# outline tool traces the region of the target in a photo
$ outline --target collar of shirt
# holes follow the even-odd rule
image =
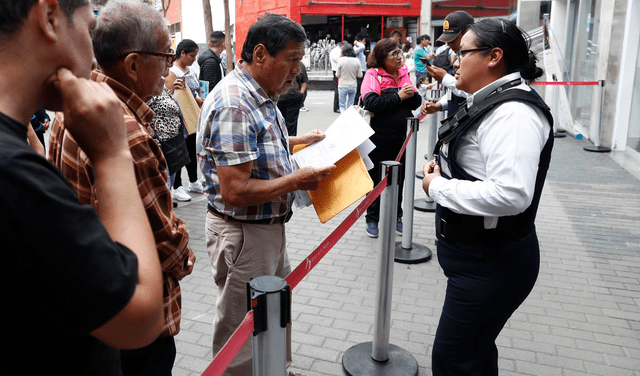
[[[275,109],[277,107],[277,98],[272,98],[268,96],[266,92],[243,66],[243,60],[239,60],[236,65],[237,75],[238,79],[250,89],[250,93],[255,99],[260,106],[267,102],[271,101]],[[288,134],[286,133],[286,126],[283,126],[283,117],[276,115],[276,122],[280,131],[281,140],[288,156],[289,156]]]
[[[129,109],[135,116],[138,122],[142,124],[150,130],[151,121],[155,115],[154,111],[140,98],[132,91],[117,81],[107,76],[99,70],[95,70],[91,72],[91,80],[97,82],[103,82],[109,85],[118,97]]]
[[[467,108],[471,107],[475,103],[479,103],[487,97],[493,90],[506,83],[513,80],[521,78],[520,74],[519,72],[515,72],[502,77],[495,81],[487,85],[475,93],[468,95],[467,100]]]
[[[236,66],[237,76],[240,82],[244,83],[248,87],[250,88],[250,93],[255,99],[259,105],[261,105],[268,101],[272,101],[275,106],[276,100],[268,96],[266,92],[254,78],[250,74],[243,66],[243,60],[239,60]]]

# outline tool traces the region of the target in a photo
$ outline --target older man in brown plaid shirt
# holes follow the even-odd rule
[[[154,113],[145,103],[154,95],[160,95],[168,69],[175,60],[168,31],[163,18],[158,12],[141,3],[110,4],[102,10],[93,33],[93,46],[102,71],[92,71],[91,81],[107,84],[116,94],[122,103],[130,150],[133,157],[138,189],[154,234],[157,249],[162,266],[164,285],[164,310],[165,316],[163,333],[154,343],[142,349],[122,351],[122,367],[124,375],[170,375],[175,357],[175,345],[173,337],[179,332],[181,305],[181,295],[179,280],[191,273],[195,257],[188,244],[189,237],[185,222],[178,218],[173,211],[171,194],[167,182],[167,165],[160,148],[152,136],[153,132],[150,126]],[[64,129],[64,117],[58,112],[52,127],[49,157],[70,182],[80,198],[81,203],[90,204],[97,208],[101,204],[97,200],[91,163],[70,134]],[[127,41],[114,45],[113,40]],[[152,41],[149,46],[139,41]]]

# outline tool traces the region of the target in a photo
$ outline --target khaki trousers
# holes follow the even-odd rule
[[[206,220],[206,243],[212,267],[214,280],[218,288],[217,310],[213,325],[213,354],[216,355],[243,320],[247,312],[246,282],[252,278],[267,275],[275,275],[284,278],[290,273],[291,269],[286,251],[285,224],[251,224],[236,222],[229,222],[208,212]],[[226,370],[224,376],[252,376],[252,346],[250,337]],[[291,335],[290,324],[287,328],[287,364],[291,363]]]

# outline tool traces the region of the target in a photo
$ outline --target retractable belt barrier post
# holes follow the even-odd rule
[[[599,102],[596,108],[596,129],[592,132],[588,132],[593,134],[593,146],[587,146],[583,147],[584,150],[592,152],[610,152],[612,148],[601,146],[600,143],[600,135],[602,120],[602,113],[604,102],[604,92],[605,80],[600,80],[598,81],[580,81],[576,82],[554,81],[537,81],[532,83],[532,85],[553,86],[597,86],[596,94]],[[554,90],[554,111],[557,107],[558,98],[557,94],[557,90]],[[563,137],[556,132],[553,136],[557,137]],[[575,135],[577,139],[581,139],[583,135]]]
[[[553,116],[557,118],[558,110],[559,106],[558,104],[560,99],[558,91],[560,87],[556,85],[552,87],[552,104],[553,102],[552,108],[552,112]],[[564,129],[558,129],[558,122],[554,120],[554,138],[561,138],[566,137],[566,133]]]
[[[252,363],[254,376],[286,375],[286,328],[291,319],[291,291],[285,280],[276,276],[261,276],[250,280],[247,284],[247,290],[248,310],[254,312],[254,328],[252,345],[253,351]]]
[[[599,104],[596,109],[597,128],[594,133],[593,146],[585,146],[583,149],[587,151],[594,152],[610,152],[611,148],[600,146],[600,136],[602,116],[603,105],[604,99],[604,87],[605,81],[603,80],[598,81],[598,86],[597,95],[599,99]]]
[[[430,116],[431,121],[428,129],[429,135],[427,147],[427,153],[424,157],[428,160],[434,159],[432,154],[436,143],[438,125],[442,112],[438,111]],[[431,198],[427,196],[422,199],[415,200],[414,205],[414,209],[424,212],[435,212],[436,208],[436,202]],[[442,90],[436,89],[438,90],[430,90],[427,92],[428,96],[427,100],[433,103],[437,101],[441,94]],[[422,180],[425,177],[421,168],[416,173],[416,177]]]
[[[387,175],[387,185],[380,198],[380,229],[378,265],[377,269],[379,277],[377,288],[373,342],[367,342],[356,345],[348,349],[343,356],[343,367],[347,375],[378,376],[403,375],[412,376],[417,375],[418,369],[417,361],[409,352],[389,343],[392,286],[393,276],[393,249],[395,234],[394,234],[397,210],[397,201],[399,186],[398,180],[400,163],[393,161],[383,161],[382,166],[382,176]]]
[[[412,242],[413,228],[413,214],[415,187],[415,177],[413,173],[416,168],[417,131],[419,130],[419,118],[407,118],[407,136],[409,140],[406,147],[405,162],[405,175],[403,210],[403,224],[402,241],[395,244],[395,261],[401,263],[412,264],[425,262],[431,259],[432,253],[430,249],[424,245],[418,244]]]

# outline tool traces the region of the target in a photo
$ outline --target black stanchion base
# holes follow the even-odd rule
[[[407,351],[397,346],[390,344],[388,346],[388,351],[389,359],[385,362],[379,362],[371,358],[373,342],[366,342],[354,346],[348,349],[343,356],[342,363],[346,374],[350,376],[413,376],[418,375],[418,365],[416,359]]]
[[[419,199],[414,201],[414,209],[424,212],[435,212],[436,208],[436,203],[433,201],[428,201],[425,199]]]
[[[566,137],[566,133],[563,131],[558,131],[554,133],[554,138],[561,138]]]
[[[395,254],[394,261],[399,263],[410,264],[415,264],[429,261],[432,257],[432,253],[430,249],[425,246],[420,244],[412,243],[411,249],[407,249],[402,247],[402,242],[396,242],[395,247]]]
[[[587,146],[583,147],[584,150],[592,152],[610,152],[611,150],[611,148],[600,146]]]

